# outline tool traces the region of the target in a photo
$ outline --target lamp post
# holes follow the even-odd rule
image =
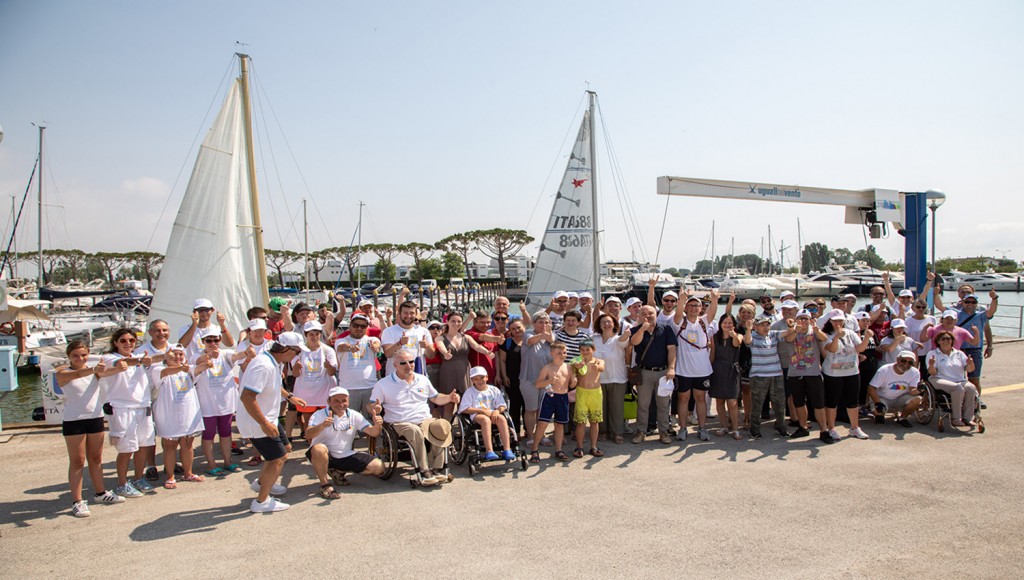
[[[936,211],[946,200],[946,194],[940,191],[934,190],[927,190],[925,194],[927,205],[931,212],[931,271],[937,274],[936,257]],[[932,314],[934,314],[934,302],[932,302]]]

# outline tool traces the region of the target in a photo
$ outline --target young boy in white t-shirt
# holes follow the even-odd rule
[[[507,405],[501,392],[497,387],[487,384],[488,372],[483,366],[476,366],[469,371],[473,387],[465,392],[458,412],[464,414],[480,426],[486,453],[481,456],[481,460],[490,461],[501,459],[508,461],[514,460],[516,456],[511,450],[510,443],[509,425],[504,415]],[[500,456],[493,451],[493,435],[492,426],[497,427],[503,450]]]

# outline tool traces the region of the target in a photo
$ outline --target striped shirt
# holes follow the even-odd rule
[[[579,348],[580,343],[587,339],[590,339],[590,334],[580,327],[575,335],[570,335],[561,329],[555,332],[554,336],[555,340],[566,344],[566,361],[580,355]]]
[[[782,376],[783,372],[780,362],[778,350],[784,331],[776,330],[770,330],[767,335],[762,335],[756,332],[752,334],[750,347],[752,356],[752,364],[749,376],[754,377],[760,376],[765,377]]]

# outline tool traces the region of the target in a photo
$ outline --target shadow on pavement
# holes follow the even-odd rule
[[[152,541],[190,534],[211,532],[216,530],[219,524],[233,520],[256,515],[249,512],[249,506],[251,499],[247,497],[236,504],[222,507],[166,514],[153,521],[140,525],[129,534],[129,538],[134,541]]]

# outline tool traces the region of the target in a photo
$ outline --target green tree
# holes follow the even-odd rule
[[[422,275],[424,268],[422,264],[424,260],[429,259],[435,251],[435,247],[425,243],[417,242],[400,245],[401,252],[410,256],[413,260],[413,266],[410,272],[410,280],[416,280],[421,282],[425,278],[432,278],[435,276],[428,276]]]
[[[374,273],[375,277],[381,280],[385,283],[390,283],[395,278],[397,271],[395,264],[389,260],[381,258],[376,261],[374,265]]]
[[[394,257],[401,253],[401,246],[393,243],[379,243],[364,245],[363,248],[378,257],[376,264],[390,264],[390,268],[379,269],[375,264],[375,277],[381,280],[385,283],[389,283],[395,278]]]
[[[816,242],[813,242],[804,246],[801,257],[801,273],[808,274],[813,271],[819,271],[826,266],[830,264],[833,257],[833,253],[829,249],[827,245]]]
[[[464,266],[462,259],[458,254],[451,252],[447,252],[442,255],[441,261],[442,267],[442,278],[450,279],[450,278],[459,276]]]
[[[464,232],[449,236],[437,242],[434,247],[448,253],[453,253],[461,258],[465,273],[465,278],[468,283],[471,279],[469,267],[469,254],[478,249],[477,245],[477,241],[472,232]]]
[[[121,269],[129,260],[127,254],[111,252],[98,252],[92,254],[92,258],[101,265],[111,288],[116,286],[115,277],[115,273]]]
[[[505,280],[505,261],[506,257],[514,256],[528,244],[534,241],[533,237],[529,236],[525,230],[513,230],[498,228],[474,231],[465,234],[473,239],[481,252],[497,261],[500,280]]]
[[[832,252],[834,261],[836,264],[843,265],[850,264],[854,261],[853,254],[849,249],[845,248],[837,248]]]
[[[697,262],[693,271],[694,275],[710,275],[714,273],[712,260],[703,259]]]
[[[410,279],[421,281],[425,279],[438,279],[444,277],[444,267],[441,260],[437,258],[425,258],[419,261],[419,267],[414,266],[410,272]]]
[[[134,265],[138,272],[142,274],[146,281],[148,290],[154,288],[154,279],[157,275],[158,267],[163,263],[164,255],[154,252],[137,251],[126,254],[127,260]]]
[[[862,261],[866,263],[871,267],[877,269],[883,268],[885,264],[885,260],[878,255],[876,249],[873,245],[869,245],[866,250],[857,250],[852,256],[855,261]]]
[[[283,274],[283,268],[293,263],[299,258],[299,254],[293,251],[287,250],[282,250],[266,249],[264,253],[267,265],[276,271],[278,279],[277,284],[284,287]]]

